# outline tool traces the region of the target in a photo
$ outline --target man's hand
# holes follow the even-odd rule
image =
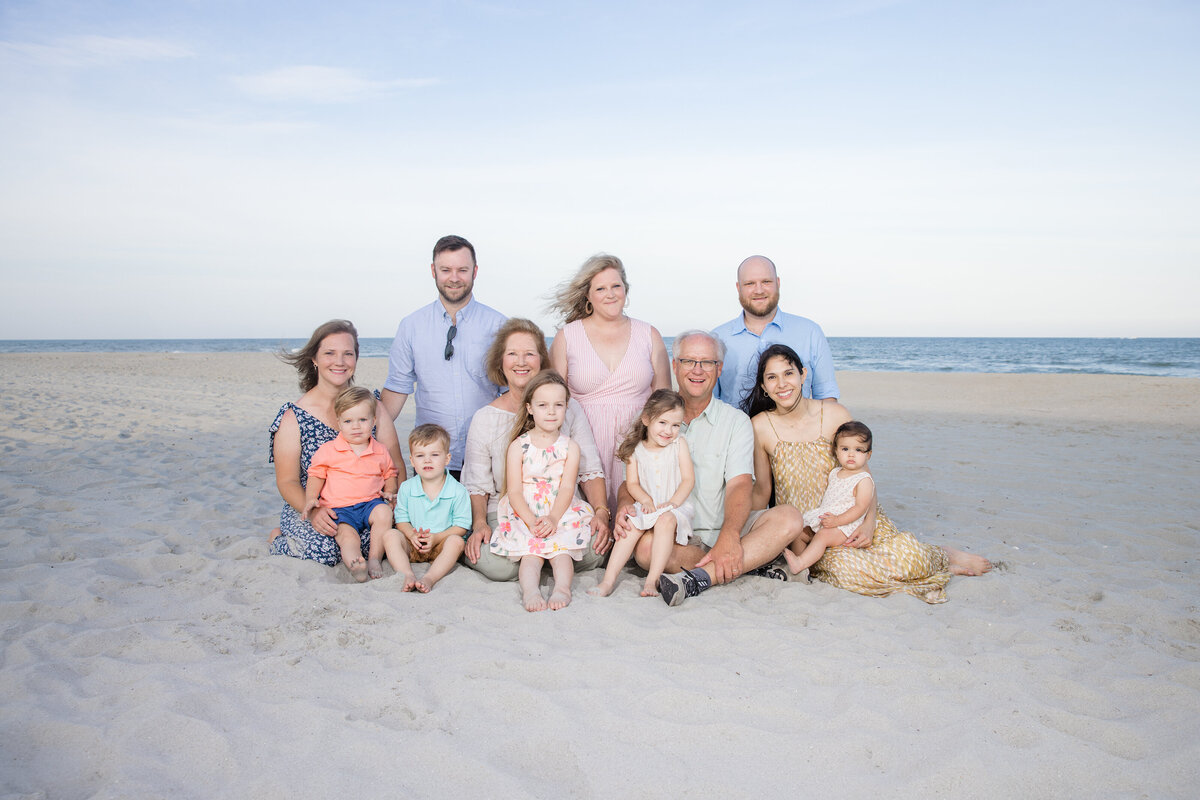
[[[633,505],[626,505],[618,508],[616,519],[613,528],[614,538],[619,539],[633,534],[637,531],[633,526],[629,518],[629,514],[633,512]]]
[[[744,568],[744,560],[743,549],[738,538],[720,537],[714,545],[695,566],[706,569],[715,584],[722,584],[730,581],[740,576]]]

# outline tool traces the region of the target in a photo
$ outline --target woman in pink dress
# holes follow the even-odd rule
[[[583,406],[605,469],[609,506],[615,509],[617,492],[624,478],[624,465],[615,455],[616,448],[652,391],[671,387],[669,362],[665,345],[659,332],[649,324],[626,316],[628,282],[620,258],[600,253],[585,262],[573,279],[559,290],[551,308],[563,316],[564,324],[553,340],[550,355],[552,367],[566,378],[571,394]]]

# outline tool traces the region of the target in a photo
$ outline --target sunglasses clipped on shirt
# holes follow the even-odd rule
[[[447,331],[446,341],[444,353],[445,360],[450,360],[454,353],[453,341],[457,334],[457,328],[456,324],[452,324]]]

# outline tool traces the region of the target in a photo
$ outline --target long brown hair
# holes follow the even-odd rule
[[[653,392],[647,400],[642,410],[632,423],[625,437],[617,449],[616,454],[621,461],[628,462],[632,456],[639,442],[645,441],[648,431],[648,427],[645,422],[646,418],[651,421],[672,410],[685,407],[681,394],[669,389],[660,389]]]
[[[569,401],[570,391],[565,381],[559,373],[551,369],[547,369],[540,372],[531,379],[525,390],[509,439],[509,447],[520,436],[534,427],[534,421],[528,409],[535,392],[543,386],[552,384],[561,386]],[[507,493],[507,454],[506,456],[506,466],[500,488],[501,495]]]
[[[299,375],[299,384],[301,391],[306,393],[315,387],[318,382],[317,368],[313,362],[323,340],[328,336],[341,333],[350,334],[354,341],[354,348],[356,359],[359,354],[359,344],[357,330],[351,321],[342,319],[334,319],[323,324],[315,330],[306,344],[298,350],[290,352],[282,349],[277,355],[281,360],[295,368]],[[348,384],[354,380],[352,376]]]
[[[517,413],[509,440],[509,445],[520,436],[534,427],[534,422],[532,416],[529,412],[529,406],[537,389],[549,384],[556,384],[563,388],[567,400],[570,400],[570,391],[565,380],[558,372],[551,369],[547,369],[540,372],[531,379],[525,390],[520,408]]]

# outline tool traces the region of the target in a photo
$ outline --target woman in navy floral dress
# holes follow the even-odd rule
[[[315,511],[311,524],[299,514],[304,507],[308,468],[313,454],[321,445],[337,436],[334,399],[341,390],[352,383],[359,350],[357,332],[351,321],[333,320],[317,328],[304,348],[282,358],[297,368],[303,393],[297,401],[283,404],[270,427],[270,461],[274,463],[278,490],[285,502],[280,517],[280,527],[270,535],[270,553],[313,560],[334,567],[342,560],[335,538],[336,520],[330,509],[320,508]],[[398,469],[404,469],[394,425],[382,424],[374,435],[386,447]],[[369,530],[361,535],[362,557],[368,556],[369,535]],[[379,409],[376,417],[386,421],[390,418]]]

